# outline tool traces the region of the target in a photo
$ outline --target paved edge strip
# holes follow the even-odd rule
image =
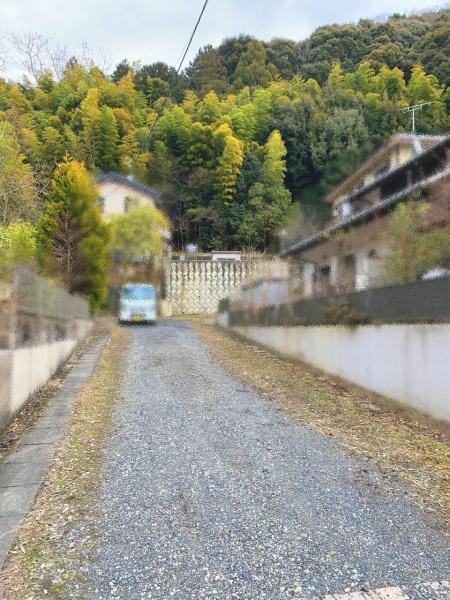
[[[411,587],[401,587],[397,586],[380,588],[366,591],[333,594],[325,596],[318,600],[412,600],[410,598],[428,600],[432,599],[446,600],[450,598],[450,581],[445,580],[436,582],[428,582],[417,584]]]
[[[53,448],[61,439],[71,419],[74,402],[78,394],[93,374],[101,354],[109,339],[109,334],[102,334],[92,343],[66,377],[59,391],[49,402],[33,426],[29,428],[16,448],[0,466],[0,569],[3,567],[20,525],[32,506],[42,480],[49,466]]]

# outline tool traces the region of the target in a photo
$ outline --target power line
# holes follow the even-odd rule
[[[171,98],[174,86],[177,79],[180,71],[191,45],[208,4],[209,0],[205,0],[197,21],[185,47],[181,59],[175,72],[170,83],[168,92],[165,96],[148,135],[148,141],[150,141],[153,132],[159,119],[161,116],[169,98]]]

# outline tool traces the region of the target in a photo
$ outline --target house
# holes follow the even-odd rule
[[[155,205],[160,209],[161,196],[161,192],[153,188],[138,182],[129,177],[127,177],[115,172],[110,172],[101,175],[96,178],[96,183],[99,190],[99,194],[98,203],[101,211],[106,217],[117,214],[124,214],[135,201],[138,205],[145,204]]]
[[[419,193],[431,205],[427,217],[432,224],[446,223],[450,216],[450,137],[440,136],[398,134],[390,137],[385,144],[353,173],[333,189],[325,199],[332,205],[332,218],[321,231],[292,245],[282,252],[280,256],[298,261],[302,273],[305,296],[322,295],[336,292],[364,289],[377,280],[380,270],[380,259],[386,256],[388,249],[385,233],[394,208],[398,203],[417,198]]]

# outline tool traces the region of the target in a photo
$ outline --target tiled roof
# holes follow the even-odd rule
[[[96,182],[100,184],[111,181],[117,183],[127,186],[135,190],[159,200],[163,194],[160,191],[152,187],[143,184],[132,179],[122,175],[116,172],[108,172],[103,174],[96,177]]]

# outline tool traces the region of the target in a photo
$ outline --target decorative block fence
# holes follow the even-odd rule
[[[170,265],[166,287],[167,291],[167,300],[171,303],[173,314],[215,314],[218,309],[219,301],[229,295],[231,291],[239,287],[245,278],[249,276],[257,267],[260,261],[253,259],[248,259],[244,257],[240,260],[192,260],[180,261],[173,260]]]
[[[5,425],[23,406],[31,395],[49,379],[57,369],[68,357],[80,341],[85,338],[92,326],[88,302],[79,297],[71,295],[23,267],[17,267],[11,282],[0,284],[0,427]]]

